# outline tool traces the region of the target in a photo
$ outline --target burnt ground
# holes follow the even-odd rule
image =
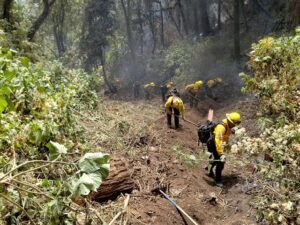
[[[157,111],[155,114],[159,119],[147,127],[156,133],[156,137],[147,143],[143,143],[142,147],[135,147],[134,154],[127,152],[115,152],[114,155],[123,159],[126,163],[136,186],[135,190],[131,193],[126,218],[115,224],[125,224],[138,225],[143,224],[152,225],[179,225],[192,224],[187,217],[181,215],[171,203],[161,196],[150,192],[160,184],[168,185],[167,194],[173,198],[181,208],[193,218],[198,224],[209,225],[247,225],[256,224],[255,215],[255,211],[249,204],[253,196],[247,190],[247,182],[252,173],[252,166],[241,166],[234,162],[234,158],[228,157],[223,174],[224,189],[215,186],[213,180],[205,175],[204,167],[207,163],[207,159],[202,157],[198,163],[192,167],[187,164],[183,157],[179,157],[178,152],[182,150],[187,155],[192,154],[197,156],[202,154],[203,150],[197,145],[197,139],[196,128],[192,125],[186,122],[181,121],[182,126],[179,130],[169,129],[166,124],[166,120],[161,111],[161,104],[158,99],[151,101],[151,105],[157,105]],[[242,117],[242,124],[247,130],[249,134],[256,135],[257,131],[255,123],[256,113],[257,112],[255,100],[243,98],[229,104],[225,103],[217,106],[214,113],[214,121],[222,120],[226,112],[237,111],[241,113]],[[206,117],[207,107],[200,105],[198,110],[194,109],[190,109],[186,105],[186,118],[197,123],[206,121]],[[100,207],[106,208],[110,205],[117,204],[121,207],[125,198],[121,197]],[[144,104],[144,100],[126,104],[131,104],[135,107],[135,105]],[[121,109],[123,103],[113,103],[114,107],[118,104]],[[151,110],[144,110],[143,113],[147,113],[152,114]],[[173,150],[177,147],[177,153]],[[129,114],[126,110],[125,114]]]

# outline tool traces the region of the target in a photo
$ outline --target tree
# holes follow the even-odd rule
[[[82,31],[82,35],[80,45],[80,51],[83,58],[83,63],[86,71],[91,72],[93,68],[101,64],[104,80],[110,92],[115,93],[116,89],[113,84],[110,83],[107,77],[107,73],[105,69],[105,49],[108,45],[108,41],[107,38],[112,35],[115,28],[115,20],[112,14],[114,4],[113,0],[90,0],[85,9],[85,16]]]
[[[27,32],[27,37],[29,41],[32,41],[36,33],[45,21],[47,18],[50,12],[52,5],[57,1],[55,0],[50,0],[52,1],[47,0],[43,0],[43,11],[37,19],[33,24],[29,30],[28,34]]]
[[[234,0],[234,57],[236,61],[239,61],[240,57],[240,0]]]
[[[3,5],[3,10],[2,19],[6,19],[9,22],[11,22],[11,9],[13,4],[13,0],[4,0]]]
[[[207,9],[208,7],[207,0],[199,0],[199,8],[201,19],[201,30],[203,34],[203,36],[206,36],[212,33],[212,30],[209,22],[209,18]]]
[[[60,57],[63,55],[66,50],[66,43],[64,30],[65,14],[65,9],[67,4],[67,0],[61,0],[56,10],[53,14],[52,16],[53,28],[54,36],[57,48],[59,58]]]

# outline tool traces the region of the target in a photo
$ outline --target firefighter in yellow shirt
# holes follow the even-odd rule
[[[169,97],[168,98],[166,104],[165,102],[165,107],[167,115],[167,123],[169,128],[171,128],[172,113],[173,114],[174,114],[175,129],[179,128],[179,118],[181,114],[183,120],[184,118],[184,112],[185,110],[183,102],[176,94],[178,92],[173,92],[173,95]]]
[[[200,80],[192,84],[190,84],[185,87],[185,91],[188,96],[190,104],[190,108],[197,107],[198,103],[198,94],[202,85],[203,85],[203,82]]]
[[[205,168],[209,172],[209,176],[214,177],[217,186],[221,187],[223,186],[222,181],[222,171],[224,167],[226,159],[224,152],[224,147],[228,144],[229,138],[232,132],[232,128],[240,124],[241,120],[240,114],[236,112],[226,114],[226,118],[219,124],[215,127],[213,134],[214,134],[212,138],[207,142],[207,147],[209,152],[212,153],[213,159],[211,163]],[[215,175],[213,171],[213,170],[215,166],[216,168]]]
[[[154,93],[156,86],[154,82],[150,82],[152,83],[149,83],[145,85],[144,84],[144,88],[145,96],[146,100],[149,100],[154,94]]]
[[[163,103],[165,103],[166,99],[166,96],[169,91],[169,94],[171,90],[174,86],[174,83],[171,81],[167,83],[160,86],[161,94]]]
[[[207,96],[212,99],[216,100],[216,97],[214,91],[213,93],[213,89],[223,83],[223,79],[221,78],[217,78],[209,80],[208,80],[205,85],[204,88],[205,86],[205,91]]]

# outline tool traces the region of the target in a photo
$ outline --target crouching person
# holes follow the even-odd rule
[[[220,187],[223,187],[222,178],[222,172],[224,168],[226,157],[224,153],[224,149],[227,144],[228,144],[229,138],[232,132],[231,129],[236,126],[240,124],[241,121],[240,114],[236,112],[233,113],[227,114],[226,113],[226,118],[214,128],[213,134],[207,143],[207,147],[209,152],[212,153],[212,159],[208,166],[206,168],[210,176],[215,178],[216,185]],[[215,166],[216,167],[215,172],[214,174],[213,170]]]
[[[180,115],[181,115],[183,120],[184,120],[184,105],[182,100],[177,95],[173,94],[172,96],[168,97],[168,98],[165,104],[165,107],[167,115],[167,124],[170,129],[171,127],[172,114],[174,115],[175,129],[177,129],[180,127],[179,120]]]

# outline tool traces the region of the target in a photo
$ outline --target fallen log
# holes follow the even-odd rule
[[[130,174],[125,164],[122,160],[118,159],[113,159],[111,162],[111,166],[110,170],[109,175],[103,182],[100,186],[97,192],[92,192],[89,196],[90,199],[94,201],[101,202],[109,200],[113,200],[118,197],[121,193],[129,193],[134,189],[135,185],[133,180],[131,179]]]

